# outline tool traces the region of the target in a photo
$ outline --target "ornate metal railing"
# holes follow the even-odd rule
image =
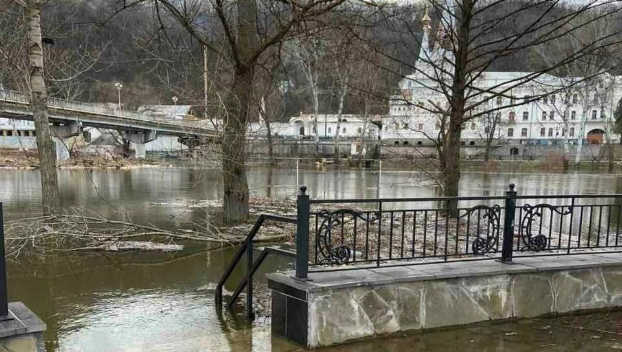
[[[467,260],[498,259],[504,262],[511,262],[513,257],[520,256],[553,255],[583,253],[598,251],[622,251],[620,224],[622,220],[622,195],[518,195],[512,184],[504,196],[468,197],[404,198],[320,200],[310,200],[303,185],[298,198],[297,245],[297,278],[306,278],[309,270],[341,270],[366,266],[383,266]]]

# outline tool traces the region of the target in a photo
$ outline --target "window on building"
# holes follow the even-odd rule
[[[526,110],[524,113],[523,111],[523,118],[522,116],[523,121],[528,121],[529,119],[529,114]]]
[[[503,97],[501,96],[497,96],[496,101],[497,99],[497,106],[502,106],[503,104]]]
[[[423,129],[423,125],[424,127],[423,123],[419,123],[418,126],[418,130],[422,131]]]
[[[471,130],[476,130],[476,124],[475,123],[471,123]]]
[[[346,129],[345,126],[342,130],[342,133],[345,134],[346,133]]]
[[[473,142],[472,140],[469,144],[469,145],[474,146],[475,144],[474,140]]]
[[[485,133],[489,133],[490,131],[490,127],[488,126],[486,126],[484,130]]]
[[[404,122],[402,125],[403,129],[409,129],[409,124],[408,122]]]
[[[553,136],[553,128],[549,128],[548,132],[548,136],[551,137]]]
[[[566,109],[563,113],[563,120],[566,121],[568,116],[568,112]]]
[[[569,135],[570,137],[574,137],[574,133],[575,131],[574,127],[571,127],[569,130]]]
[[[329,136],[332,132],[332,130],[329,126],[328,131]]]
[[[362,128],[359,127],[357,130],[357,133],[360,134],[362,133]]]
[[[396,130],[400,129],[399,128],[399,126],[398,122],[394,122],[393,124],[393,128]]]
[[[597,118],[597,110],[592,110],[592,120],[596,120]]]
[[[572,102],[573,104],[577,104],[578,102],[578,96],[577,94],[573,94]]]
[[[31,131],[31,136],[36,137],[36,131]]]
[[[598,104],[599,100],[598,95],[597,93],[594,93],[593,100],[593,104]]]
[[[466,141],[461,141],[461,145],[464,146],[466,145]]]
[[[515,119],[515,112],[511,111],[509,114],[509,121],[514,121]]]
[[[550,111],[549,116],[549,120],[554,120],[554,111]]]
[[[387,131],[388,131],[388,126],[385,126],[384,130]]]
[[[554,104],[555,104],[556,100],[556,95],[554,94],[552,95],[551,96],[551,103]]]
[[[513,137],[513,132],[514,132],[513,128],[508,128],[507,132],[507,136],[509,137]]]
[[[546,129],[545,128],[541,128],[540,132],[540,136],[543,137],[545,137],[546,133]]]
[[[7,136],[13,136],[13,131],[9,131],[11,130],[7,131]]]
[[[435,130],[440,130],[440,124],[438,121],[435,125]]]
[[[571,111],[571,120],[576,120],[576,111]]]
[[[543,100],[544,104],[548,104],[548,96],[545,95],[543,98]]]
[[[547,113],[544,111],[542,111],[542,119],[543,121],[546,120],[547,116]]]
[[[528,130],[526,129],[528,128],[522,128],[521,131],[521,137],[527,137]]]

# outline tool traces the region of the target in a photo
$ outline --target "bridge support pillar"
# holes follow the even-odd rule
[[[55,145],[56,155],[56,160],[59,161],[65,161],[70,159],[70,153],[68,147],[67,138],[64,138],[52,137],[53,140]]]
[[[68,139],[72,137],[76,136],[82,133],[82,125],[78,123],[73,123],[66,125],[59,125],[51,126],[50,130],[55,144],[56,154],[57,161],[65,161],[70,159],[70,152],[68,148]]]
[[[144,132],[126,132],[122,133],[123,138],[130,141],[132,145],[135,152],[135,157],[142,159],[146,158],[146,146],[145,144],[156,139],[158,134],[154,131],[146,131]]]

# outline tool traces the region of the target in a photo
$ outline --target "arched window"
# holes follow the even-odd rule
[[[358,134],[361,134],[362,132],[362,128],[358,128],[357,131]]]
[[[342,130],[342,132],[345,136],[346,130],[345,126]]]
[[[541,128],[540,132],[540,136],[543,137],[545,137],[546,133],[546,129],[545,128]]]
[[[403,144],[403,145],[407,146],[405,145],[409,145],[409,142],[408,141],[404,141]]]
[[[302,137],[303,136],[305,135],[304,128],[304,126],[302,126],[301,128],[300,126],[299,133]]]
[[[522,115],[523,115],[522,119],[524,120],[522,121],[527,121],[529,118],[529,114],[526,110]]]
[[[509,137],[513,137],[513,135],[514,129],[512,128],[508,128],[507,132],[507,136]]]
[[[331,127],[329,127],[328,130],[328,131],[329,136],[332,132]]]
[[[548,136],[551,137],[553,136],[553,128],[549,128],[548,132]]]
[[[592,120],[596,120],[597,118],[597,110],[592,110]]]
[[[521,131],[521,137],[527,137],[528,131],[528,129],[526,128],[522,128]]]
[[[542,119],[543,121],[546,120],[547,116],[547,113],[544,111],[542,111]]]
[[[473,142],[472,140],[469,144],[469,145],[474,146],[475,144],[474,140]]]
[[[399,141],[395,141],[394,144],[394,145],[398,146],[399,145]]]
[[[509,121],[514,121],[515,119],[515,111],[514,113],[513,111],[509,113]]]
[[[554,115],[555,117],[554,111],[550,111],[549,116],[549,120],[554,120]]]

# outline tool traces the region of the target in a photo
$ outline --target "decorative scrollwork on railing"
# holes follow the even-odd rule
[[[476,238],[473,242],[471,247],[474,254],[480,255],[492,252],[496,252],[498,243],[501,224],[500,217],[501,219],[501,209],[499,205],[490,206],[480,205],[467,210],[465,214],[460,216],[460,218],[469,217],[476,212],[478,213],[478,218],[481,214],[481,218],[487,219],[486,230],[486,236],[482,238],[480,229],[478,225],[476,234]],[[467,232],[470,233],[471,229],[467,227]]]
[[[525,246],[520,250],[525,251],[534,251],[538,252],[546,249],[548,244],[548,240],[546,236],[541,233],[535,234],[533,232],[533,225],[538,219],[542,222],[543,209],[550,209],[551,215],[554,212],[563,216],[568,215],[572,213],[572,208],[568,206],[558,206],[547,204],[541,204],[533,206],[526,204],[523,207],[523,216],[520,222],[519,231],[519,236]],[[564,210],[565,207],[568,210]]]
[[[333,247],[332,240],[333,229],[342,225],[344,221],[343,216],[347,214],[360,219],[365,223],[370,223],[379,219],[380,215],[376,213],[372,218],[364,217],[364,213],[349,209],[340,209],[335,211],[330,212],[326,210],[321,210],[317,215],[322,220],[321,224],[316,233],[316,249],[320,257],[319,264],[336,264],[334,265],[346,264],[350,261],[353,251],[348,245],[341,245]]]

